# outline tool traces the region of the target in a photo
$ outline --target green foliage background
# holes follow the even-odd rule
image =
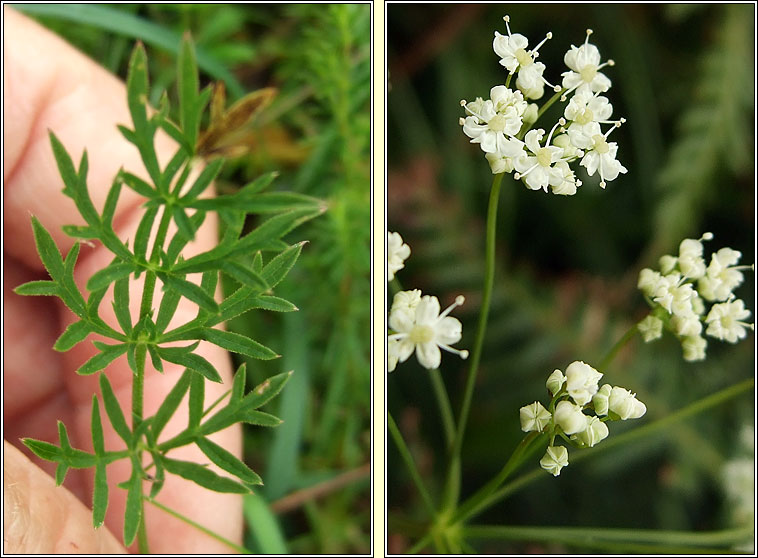
[[[135,40],[142,39],[149,52],[152,104],[167,87],[175,108],[176,56],[182,33],[189,29],[197,45],[202,86],[217,79],[225,79],[229,104],[249,91],[272,86],[280,89],[277,98],[242,132],[239,142],[250,149],[244,156],[228,161],[215,187],[227,193],[267,171],[280,171],[275,187],[316,196],[327,201],[329,211],[297,233],[310,241],[293,271],[279,292],[302,310],[289,316],[247,315],[233,321],[228,328],[251,336],[285,355],[275,362],[248,361],[248,386],[253,386],[270,376],[293,369],[297,371],[278,400],[276,413],[286,421],[272,433],[246,432],[245,459],[264,476],[265,486],[244,502],[247,525],[246,546],[255,553],[367,553],[370,549],[370,494],[368,481],[370,454],[370,280],[370,4],[314,5],[259,5],[124,4],[103,6],[16,5],[121,77],[126,76],[128,58]],[[293,507],[282,507],[284,497],[314,487],[327,489],[317,498],[302,499]]]
[[[390,88],[388,95],[388,228],[401,234],[413,253],[398,277],[403,286],[439,296],[443,309],[458,294],[466,294],[466,304],[453,313],[463,321],[462,349],[472,347],[482,281],[485,210],[492,176],[479,146],[469,144],[457,121],[462,114],[458,100],[486,96],[492,86],[504,83],[506,75],[491,47],[494,29],[505,34],[504,14],[510,14],[512,32],[525,34],[533,46],[550,30],[554,37],[539,49],[547,80],[559,82],[566,50],[583,42],[588,27],[604,59],[613,58],[617,65],[604,70],[614,83],[608,94],[616,118],[623,116],[628,122],[612,136],[619,145],[619,160],[630,170],[602,190],[587,176],[577,194],[568,198],[531,191],[505,177],[498,217],[498,265],[487,337],[463,452],[463,498],[495,475],[522,437],[517,409],[537,399],[546,401],[544,382],[549,373],[578,359],[595,364],[648,308],[636,287],[637,273],[666,253],[675,253],[681,239],[712,231],[716,238],[706,245],[706,255],[725,245],[741,251],[746,265],[755,262],[754,71],[754,5],[413,5],[389,4],[387,17]],[[546,475],[474,520],[479,524],[570,526],[713,530],[732,525],[720,482],[721,466],[735,454],[741,426],[754,423],[754,398],[745,396],[658,435],[565,468],[558,479]],[[647,423],[754,374],[756,340],[752,333],[736,347],[710,338],[706,362],[683,362],[679,343],[670,336],[646,346],[637,336],[604,373],[604,382],[629,387],[648,405]],[[443,435],[430,382],[413,357],[388,377],[388,405],[434,494],[439,495],[445,472]],[[393,445],[388,443],[389,552],[403,552],[416,538],[425,516],[419,498]],[[444,354],[441,371],[457,415],[463,390],[466,363]],[[481,553],[563,552],[562,545],[487,542],[476,546]],[[749,271],[736,294],[755,310],[755,275]],[[544,120],[554,123],[565,105],[556,104]],[[611,437],[636,425],[612,424]]]

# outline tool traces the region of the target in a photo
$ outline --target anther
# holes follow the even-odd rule
[[[700,239],[701,240],[709,241],[713,239],[714,235],[710,232],[707,232],[703,234]]]
[[[460,102],[460,106],[464,107],[465,105],[466,107],[467,101],[464,99],[462,99]]]

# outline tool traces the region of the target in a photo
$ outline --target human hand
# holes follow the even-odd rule
[[[83,224],[72,201],[61,193],[62,184],[50,146],[47,130],[53,130],[76,161],[86,147],[90,163],[88,183],[93,202],[101,210],[112,179],[120,167],[146,177],[138,152],[120,136],[115,124],[130,122],[124,84],[39,25],[4,6],[4,241],[4,366],[4,437],[27,455],[31,455],[18,439],[27,437],[56,442],[58,419],[68,425],[72,446],[91,451],[90,401],[97,388],[97,378],[77,376],[73,371],[95,353],[89,339],[65,354],[52,350],[55,340],[75,317],[56,297],[17,297],[11,289],[27,281],[47,277],[34,247],[30,215],[35,215],[53,237],[64,255],[74,242],[60,230],[63,224]],[[52,475],[54,464],[28,459],[6,443],[4,457],[4,551],[18,553],[118,552],[122,532],[126,491],[115,485],[129,478],[129,462],[113,462],[107,469],[110,490],[106,526],[94,531],[90,512],[92,481],[91,471],[70,470],[63,488],[55,488],[52,479],[44,479],[38,467]],[[241,498],[211,491],[170,475],[156,500],[228,539],[239,543],[242,530]],[[151,553],[228,553],[228,547],[162,511],[147,505],[145,519]],[[184,369],[166,363],[163,375],[146,366],[144,416],[153,415]],[[133,238],[139,220],[141,199],[131,190],[123,189],[113,226],[122,238]],[[205,342],[197,351],[215,365],[226,384],[206,384],[206,401],[216,400],[227,387],[232,373],[226,352]],[[75,275],[80,286],[113,257],[100,245],[82,247]],[[124,409],[130,409],[130,370],[123,356],[108,367],[108,376]],[[215,241],[215,221],[209,217],[187,249],[189,255],[209,249]],[[211,438],[237,455],[241,455],[241,437],[238,425]],[[157,148],[163,166],[175,149],[171,139],[158,135]],[[176,449],[171,457],[208,462],[195,446]],[[186,410],[180,410],[166,428],[164,436],[176,435],[186,424]],[[122,449],[122,443],[113,430],[105,426],[105,449]],[[102,302],[103,318],[113,326],[117,323],[111,309],[111,293]],[[174,319],[185,319],[197,309],[183,299]],[[140,283],[132,283],[132,316],[138,315]]]

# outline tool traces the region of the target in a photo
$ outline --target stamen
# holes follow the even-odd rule
[[[593,30],[591,29],[587,29],[586,31],[585,46],[588,44],[589,37],[593,32]]]
[[[505,15],[503,18],[505,22],[507,31],[509,38],[511,35],[511,31],[509,25],[510,17],[509,15]]]
[[[462,295],[458,295],[453,303],[444,310],[439,316],[438,320],[440,320],[447,316],[452,310],[458,306],[462,306],[465,301],[465,297]]]
[[[706,232],[701,236],[699,240],[702,241],[707,241],[712,240],[714,236],[713,233],[709,232]]]
[[[456,349],[448,345],[440,344],[439,347],[444,350],[451,353],[459,355],[463,360],[467,359],[470,353],[466,350],[462,350]]]
[[[543,40],[535,47],[531,50],[532,55],[535,57],[537,56],[537,52],[542,45],[548,40],[552,38],[552,33],[548,32]]]
[[[560,126],[564,126],[566,124],[566,120],[565,119],[561,117],[555,125],[554,125],[549,134],[547,140],[545,144],[545,147],[549,146],[553,134],[556,128],[560,125]]]
[[[519,180],[527,175],[535,168],[539,166],[539,163],[537,163],[531,167],[521,174],[517,172],[518,173],[514,173],[514,179]]]

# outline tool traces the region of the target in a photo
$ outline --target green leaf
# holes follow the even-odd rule
[[[260,308],[266,310],[280,312],[291,312],[300,310],[295,305],[285,299],[269,295],[257,295],[251,302],[255,304],[252,308]]]
[[[167,289],[163,291],[163,296],[160,305],[156,322],[156,327],[158,332],[164,332],[168,326],[171,319],[175,314],[181,295],[176,289]]]
[[[125,184],[130,188],[142,196],[149,199],[157,198],[159,195],[155,188],[137,176],[131,173],[122,171],[121,175]]]
[[[193,374],[190,381],[189,396],[189,421],[188,428],[191,430],[198,426],[203,415],[205,396],[205,381],[203,377],[197,374]]]
[[[220,476],[203,466],[196,463],[164,458],[163,463],[166,470],[171,473],[192,481],[199,485],[217,492],[246,494],[250,490],[232,479]]]
[[[219,269],[242,284],[255,288],[261,291],[265,290],[269,287],[266,282],[259,274],[252,270],[245,267],[240,263],[233,261],[222,261]]]
[[[197,66],[193,42],[189,33],[184,32],[177,62],[178,88],[180,123],[185,136],[188,149],[194,155],[199,127],[200,106],[198,107],[198,98],[199,82]]]
[[[104,345],[105,348],[100,350],[102,351],[91,358],[79,368],[76,372],[81,375],[87,375],[95,373],[103,369],[114,360],[126,352],[128,346],[125,344],[118,344],[114,345]]]
[[[143,44],[138,41],[133,50],[129,63],[127,81],[127,97],[129,110],[135,127],[134,132],[139,142],[145,134],[148,128],[147,109],[147,101],[149,93],[147,67],[147,57]]]
[[[133,444],[132,434],[126,422],[124,415],[109,381],[105,374],[101,374],[99,380],[104,405],[106,412],[115,431],[126,443],[129,448]]]
[[[73,238],[80,239],[94,239],[99,237],[100,232],[92,227],[88,226],[67,225],[63,225],[62,229],[64,233]]]
[[[188,202],[198,197],[210,184],[216,177],[222,168],[225,161],[222,159],[215,159],[206,166],[185,195],[181,197],[180,204],[190,207],[195,207],[192,203],[185,203],[185,199]]]
[[[189,352],[187,347],[157,347],[157,351],[163,360],[184,366],[202,375],[210,380],[222,384],[222,380],[219,374],[211,364],[204,358],[199,355]]]
[[[242,400],[246,389],[246,364],[242,363],[234,375],[233,380],[233,384],[230,399],[233,402]]]
[[[132,263],[122,262],[117,262],[111,264],[107,267],[97,272],[91,276],[86,285],[88,290],[93,291],[103,288],[120,279],[127,277],[137,270]]]
[[[172,215],[180,233],[188,240],[193,240],[195,236],[195,230],[192,225],[191,221],[182,207],[175,205],[171,207]]]
[[[183,279],[179,279],[178,277],[161,273],[159,276],[166,288],[173,289],[177,291],[186,298],[194,302],[204,309],[214,313],[218,311],[218,306],[215,300],[204,291],[201,287],[196,284]]]
[[[243,462],[238,458],[222,447],[206,438],[198,438],[196,442],[201,451],[215,464],[225,471],[229,472],[247,484],[259,485],[263,484],[261,478]]]
[[[264,245],[269,241],[273,239],[278,239],[286,234],[301,224],[321,214],[321,210],[296,210],[274,216],[263,223],[251,232],[242,238],[229,255],[233,256],[239,253],[248,253],[254,250],[262,249],[258,247]]]
[[[59,289],[57,285],[54,281],[44,280],[39,280],[37,281],[31,281],[18,286],[14,290],[15,293],[19,295],[30,296],[55,296],[59,294]]]
[[[168,260],[167,264],[173,264],[176,260],[184,246],[188,243],[189,239],[177,231],[177,232],[172,239],[167,250],[167,258]],[[204,221],[206,216],[206,212],[196,212],[190,219],[194,230],[198,230],[200,226]]]
[[[54,345],[54,350],[61,352],[66,352],[85,339],[92,331],[90,324],[83,320],[79,320],[70,324],[58,339]]]
[[[27,438],[23,438],[22,443],[31,451],[40,458],[48,461],[59,462],[63,459],[63,453],[61,448],[48,442]]]
[[[87,302],[87,314],[93,318],[98,316],[98,312],[99,306],[107,291],[107,287],[94,291],[90,292]]]
[[[240,194],[245,195],[257,194],[257,193],[261,192],[270,186],[273,181],[279,174],[276,170],[262,175],[251,182],[243,186],[240,190]]]
[[[291,371],[285,373],[279,374],[269,378],[257,386],[244,398],[243,403],[246,409],[256,409],[262,406],[269,401],[279,393],[289,379],[293,372]]]
[[[124,524],[124,545],[127,547],[133,543],[137,533],[142,516],[142,479],[139,464],[136,460],[138,458],[132,457],[132,471],[131,476],[128,482],[128,490],[126,502]]]
[[[128,335],[132,330],[132,320],[130,312],[129,280],[127,276],[115,281],[114,288],[114,299],[112,304],[116,318],[123,332]]]
[[[263,268],[263,264],[262,253],[261,251],[257,251],[254,256],[253,263],[253,270],[257,273],[261,273]]]
[[[270,349],[259,343],[243,335],[228,331],[207,328],[203,332],[203,338],[212,343],[232,352],[263,360],[269,360],[280,356]]]
[[[64,481],[69,468],[67,464],[61,462],[57,465],[55,473],[55,480],[56,486],[61,486]]]
[[[36,247],[43,264],[53,280],[60,281],[64,272],[64,266],[62,257],[52,237],[36,217],[31,217]]]
[[[323,204],[321,200],[305,195],[292,192],[277,192],[260,194],[246,197],[239,194],[194,200],[186,204],[187,206],[207,211],[218,211],[224,209],[233,209],[253,214],[280,213],[293,210],[312,210],[320,208]]]
[[[180,146],[165,168],[162,175],[163,186],[165,191],[169,191],[169,188],[176,174],[189,157],[186,150],[183,146]],[[181,144],[181,140],[177,142]]]
[[[153,366],[158,372],[163,373],[163,368],[162,361],[158,353],[156,347],[152,344],[148,344],[147,349]]]
[[[174,414],[185,394],[190,384],[191,377],[196,375],[189,370],[185,371],[166,397],[153,418],[151,426],[153,435],[157,440],[168,421]]]
[[[105,453],[104,438],[103,428],[99,408],[99,402],[96,395],[94,393],[92,399],[91,424],[91,428],[94,451],[97,456],[103,456]]]
[[[112,223],[121,190],[121,176],[116,175],[106,198],[102,215],[102,220],[103,224],[110,228]]]
[[[306,242],[302,242],[290,247],[286,250],[272,259],[264,268],[261,275],[271,288],[277,285],[289,272],[297,260],[301,252],[303,246]]]
[[[147,209],[139,223],[135,236],[134,243],[134,254],[138,261],[146,261],[146,253],[151,231],[155,221],[159,208],[156,206]]]
[[[89,196],[86,184],[86,176],[88,167],[86,149],[83,153],[79,173],[75,171],[73,161],[63,145],[51,131],[49,134],[53,152],[60,173],[65,185],[62,193],[73,199],[79,211],[86,223],[96,228],[100,228],[100,217]]]
[[[105,462],[99,461],[96,465],[94,479],[93,502],[92,506],[93,512],[93,527],[98,528],[103,525],[108,505],[108,500],[109,496]]]
[[[280,425],[283,421],[277,417],[267,413],[255,410],[246,410],[237,415],[237,420],[258,426],[269,427],[275,427]]]

